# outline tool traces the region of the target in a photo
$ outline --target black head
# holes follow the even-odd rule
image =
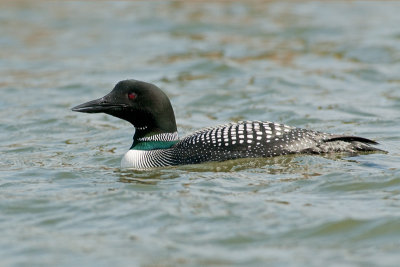
[[[119,82],[110,93],[101,98],[82,104],[72,108],[73,111],[89,113],[104,113],[126,120],[133,124],[136,129],[135,138],[139,138],[150,134],[161,133],[172,133],[177,131],[174,113],[168,97],[163,91],[153,84],[135,80],[125,80]]]

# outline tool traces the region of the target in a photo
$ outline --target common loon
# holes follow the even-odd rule
[[[72,108],[73,111],[89,113],[98,113],[102,112],[130,122],[136,129],[133,139],[133,143],[129,151],[122,157],[121,168],[144,169],[175,165],[195,164],[212,161],[222,161],[243,158],[253,158],[270,157],[298,153],[316,154],[338,152],[382,151],[369,145],[379,143],[362,137],[332,134],[298,128],[268,121],[244,121],[216,126],[202,129],[181,139],[178,136],[174,112],[169,99],[163,91],[153,84],[135,80],[123,80],[118,83],[110,93],[99,99],[87,102]]]

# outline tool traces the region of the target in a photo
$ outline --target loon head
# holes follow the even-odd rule
[[[174,113],[172,106],[166,94],[156,86],[152,84],[135,80],[124,80],[117,83],[110,93],[101,98],[87,102],[72,108],[72,111],[91,113],[105,113],[130,122],[136,129],[134,139],[161,133],[173,133],[177,131]]]

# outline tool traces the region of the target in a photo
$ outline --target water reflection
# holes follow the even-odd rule
[[[225,161],[226,162],[212,162],[201,164],[157,168],[148,170],[144,170],[114,169],[119,177],[119,182],[128,183],[134,183],[149,184],[153,185],[162,180],[180,178],[186,176],[197,177],[195,176],[203,177],[202,173],[210,176],[221,177],[228,177],[234,175],[240,175],[241,172],[248,175],[251,173],[256,174],[266,174],[272,176],[290,174],[296,176],[289,178],[281,178],[280,181],[291,181],[311,178],[318,176],[325,172],[325,168],[329,168],[329,164],[344,162],[361,164],[354,157],[360,154],[341,153],[343,154],[330,154],[314,156],[306,155],[292,155],[269,158],[241,159]]]

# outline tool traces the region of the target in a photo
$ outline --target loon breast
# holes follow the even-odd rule
[[[121,161],[121,168],[131,168],[139,170],[143,170],[151,168],[162,167],[166,166],[177,165],[178,162],[174,156],[174,149],[163,149],[145,150],[141,150],[131,149],[126,152]]]

